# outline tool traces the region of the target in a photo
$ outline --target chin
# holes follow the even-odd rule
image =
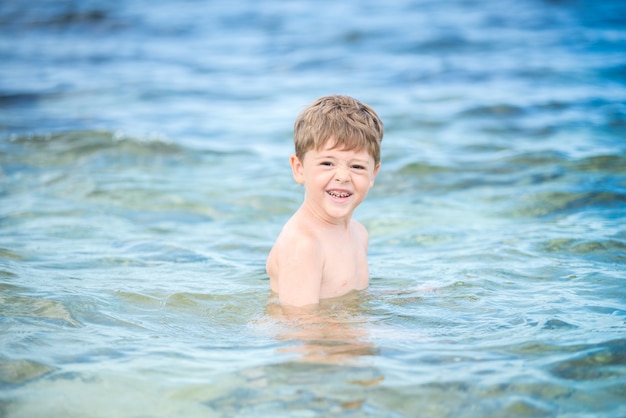
[[[345,208],[340,209],[332,208],[327,210],[326,212],[329,217],[336,219],[342,219],[351,217],[354,210],[355,209],[351,207],[347,207],[344,209]]]

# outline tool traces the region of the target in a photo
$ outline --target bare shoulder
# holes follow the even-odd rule
[[[351,220],[351,227],[354,234],[356,238],[359,242],[363,242],[365,246],[367,246],[368,238],[368,232],[364,225],[363,225],[359,222],[355,220]]]
[[[297,306],[303,306],[318,303],[320,296],[321,282],[323,274],[324,259],[323,246],[320,238],[313,228],[309,227],[297,217],[292,217],[283,228],[268,258],[267,269],[270,280],[270,288],[277,293],[282,304]]]
[[[352,221],[351,219],[351,225],[354,231],[359,234],[366,236],[368,235],[367,228],[366,230],[365,226],[358,221],[353,219]]]
[[[295,254],[313,254],[321,249],[321,242],[316,230],[297,216],[293,216],[284,226],[277,239],[273,251],[278,258],[288,257],[291,258]]]
[[[320,240],[316,231],[312,228],[306,226],[296,220],[293,222],[288,222],[283,229],[278,239],[280,242],[281,249],[285,251],[290,252],[301,250],[311,250],[320,246]]]

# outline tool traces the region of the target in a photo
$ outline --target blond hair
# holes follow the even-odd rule
[[[380,161],[380,145],[383,135],[383,123],[373,109],[367,105],[349,96],[330,95],[319,98],[308,106],[297,118],[294,124],[294,142],[296,155],[302,162],[306,152],[313,149],[320,150],[331,137],[335,142],[332,148],[336,148],[360,151],[366,149],[377,165]]]

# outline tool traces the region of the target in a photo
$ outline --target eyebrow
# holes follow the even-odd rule
[[[352,159],[346,160],[350,163],[358,163],[364,165],[368,165],[369,163],[369,159],[354,158]],[[334,156],[323,154],[324,155],[320,155],[315,159],[320,160],[330,159],[333,160],[337,160],[338,158]]]

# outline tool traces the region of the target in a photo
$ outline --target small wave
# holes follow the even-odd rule
[[[626,156],[618,155],[597,155],[578,160],[571,164],[571,168],[584,172],[604,172],[616,174],[626,173]]]
[[[165,136],[156,132],[141,136],[130,135],[121,131],[109,131],[87,130],[85,131],[70,131],[41,134],[14,134],[3,138],[0,134],[0,165],[6,176],[16,171],[36,168],[40,169],[72,167],[86,167],[97,170],[105,170],[114,172],[120,168],[151,168],[168,167],[181,164],[191,165],[204,164],[226,156],[239,156],[246,151],[239,149],[218,149],[206,148],[202,149],[190,148],[172,141]]]
[[[552,365],[550,369],[551,373],[559,378],[571,380],[605,380],[624,379],[626,376],[626,372],[623,367],[626,362],[626,340],[615,340],[599,344],[584,346],[569,358],[563,361],[559,361]]]
[[[0,315],[8,317],[23,317],[32,318],[58,324],[62,326],[80,327],[82,324],[74,318],[64,304],[58,301],[41,298],[28,296],[10,295],[0,295]]]
[[[444,166],[437,165],[420,162],[413,162],[405,165],[398,170],[398,174],[407,175],[426,175],[433,174],[444,173],[452,171],[451,169]]]
[[[498,104],[500,105],[479,106],[473,107],[465,110],[460,113],[459,116],[464,117],[474,117],[499,118],[520,116],[526,114],[525,110],[521,107],[509,104]]]
[[[585,211],[592,208],[601,209],[618,209],[623,208],[626,203],[626,194],[615,192],[605,192],[595,191],[584,193],[578,193],[560,192],[556,191],[554,192],[543,192],[526,195],[523,199],[511,214],[517,217],[549,217],[574,213]]]
[[[554,239],[544,242],[542,248],[544,252],[552,253],[575,254],[592,256],[618,263],[622,263],[626,261],[625,252],[626,254],[626,243],[621,241],[612,239],[596,240],[585,240],[569,238],[561,238],[559,239]]]
[[[47,96],[45,93],[20,92],[14,93],[4,92],[0,92],[0,108],[26,104],[31,104]]]
[[[499,157],[487,158],[479,162],[460,162],[450,161],[445,164],[436,164],[424,162],[410,162],[403,165],[392,174],[393,182],[389,187],[397,187],[404,188],[408,186],[431,190],[436,189],[443,191],[467,190],[471,188],[488,187],[495,191],[497,187],[506,187],[509,194],[510,187],[540,184],[556,180],[567,174],[564,167],[567,163],[567,157],[558,152],[546,151],[534,153],[522,153],[503,158]],[[384,173],[380,180],[385,181]]]
[[[175,245],[151,241],[149,242],[140,242],[124,248],[124,253],[135,260],[148,261],[158,261],[180,263],[196,263],[209,261],[209,258],[194,251]]]
[[[0,11],[0,28],[9,28],[15,30],[25,29],[30,30],[36,28],[61,30],[62,29],[79,28],[92,31],[101,31],[107,29],[119,29],[130,25],[106,9],[95,7],[80,7],[76,4],[69,7],[20,7],[19,2],[11,5],[13,7],[3,7]]]
[[[25,259],[25,257],[11,250],[4,248],[0,248],[0,259],[6,259],[10,260],[21,261]],[[0,271],[0,277],[1,277],[5,275],[13,275],[12,273],[1,270]]]
[[[118,157],[124,155],[149,156],[178,154],[182,152],[182,148],[157,135],[142,138],[129,136],[119,132],[99,131],[71,131],[57,133],[29,135],[12,135],[8,140],[0,140],[0,144],[12,154],[12,161],[21,159],[25,162],[37,163],[46,163],[51,166],[73,162],[92,155],[104,152],[116,152]]]
[[[542,328],[546,330],[560,330],[575,329],[579,328],[579,327],[575,325],[559,319],[557,318],[553,318],[548,320],[544,323]]]
[[[55,368],[53,367],[36,361],[23,359],[19,360],[0,359],[0,389],[5,384],[15,385],[24,383],[42,376],[55,370]]]

